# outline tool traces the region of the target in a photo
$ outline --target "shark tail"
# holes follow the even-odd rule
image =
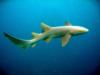
[[[16,45],[18,45],[18,46],[23,48],[27,48],[33,45],[34,46],[36,45],[32,43],[34,42],[31,40],[25,40],[17,38],[4,32],[4,36],[8,39],[13,43]]]

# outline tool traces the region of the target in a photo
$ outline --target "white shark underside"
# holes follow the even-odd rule
[[[50,42],[52,38],[57,38],[61,37],[62,39],[62,47],[63,47],[67,44],[71,37],[71,36],[75,35],[79,35],[82,34],[89,31],[88,30],[88,29],[83,27],[77,26],[73,26],[69,23],[68,23],[64,26],[51,27],[44,23],[41,23],[42,33],[36,34],[38,33],[32,32],[32,39],[30,40],[26,40],[20,39],[6,33],[4,33],[5,37],[9,39],[10,41],[19,46],[23,48],[26,48],[30,46],[35,47],[36,46],[38,41],[43,40],[47,41],[45,42]]]

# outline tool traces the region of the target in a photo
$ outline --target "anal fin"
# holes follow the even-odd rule
[[[32,47],[34,47],[38,44],[33,44]]]
[[[50,37],[45,38],[44,41],[46,41],[48,43],[51,41],[52,37],[48,36]]]

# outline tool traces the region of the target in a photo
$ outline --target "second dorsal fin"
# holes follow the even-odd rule
[[[34,37],[38,37],[40,34],[33,32],[32,31],[32,35],[33,39]]]
[[[50,28],[51,27],[46,24],[42,22],[41,25],[42,31],[45,32],[49,30]]]

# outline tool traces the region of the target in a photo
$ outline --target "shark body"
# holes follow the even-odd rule
[[[50,42],[52,38],[61,38],[62,40],[62,47],[64,47],[69,41],[72,36],[80,35],[89,31],[87,28],[80,26],[73,26],[69,23],[65,24],[67,25],[62,26],[52,27],[44,23],[41,23],[42,33],[38,33],[32,32],[32,38],[33,39],[29,40],[20,39],[6,33],[4,33],[4,36],[7,38],[13,43],[23,48],[25,48],[30,47],[28,46],[35,47],[37,45],[38,41],[43,40],[47,42]]]

